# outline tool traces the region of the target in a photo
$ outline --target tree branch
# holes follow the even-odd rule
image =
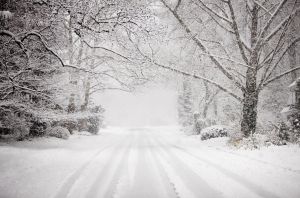
[[[245,91],[245,89],[243,85],[235,79],[219,61],[214,57],[210,55],[209,58],[225,76],[230,80],[239,88],[243,91]],[[179,23],[184,29],[187,34],[192,35],[193,35],[191,30],[185,23],[178,14],[171,9],[170,6],[168,6],[164,0],[160,0],[164,6],[168,9],[177,20]],[[201,41],[195,36],[192,36],[192,39],[203,52],[207,54],[211,54]]]
[[[218,18],[230,24],[232,23],[232,21],[226,17],[223,16],[219,14],[212,9],[208,6],[201,0],[196,1],[198,2],[209,12]]]
[[[263,38],[267,32],[270,26],[278,14],[279,12],[287,1],[288,0],[282,0],[281,2],[276,9],[272,14],[272,15],[268,21],[267,21],[260,34],[257,38],[256,44],[254,46],[254,50],[255,50],[260,47],[261,43]]]
[[[238,26],[237,24],[234,10],[232,4],[231,5],[231,0],[228,0],[228,6],[230,11],[231,19],[232,17],[232,22],[231,24],[234,31],[234,35],[235,35],[238,46],[239,49],[243,59],[247,65],[249,65],[249,61],[246,55],[244,48],[244,43],[242,41],[239,29],[238,30]]]
[[[296,14],[300,9],[300,8],[297,8],[294,12],[287,17],[277,25],[278,26],[274,28],[263,40],[263,44],[267,42],[281,30],[285,25],[285,24],[289,23]]]
[[[178,0],[176,5],[174,9],[174,10],[176,13],[180,5],[182,0]]]
[[[244,100],[233,92],[224,87],[216,82],[213,81],[204,77],[194,74],[190,74],[190,73],[179,70],[172,67],[167,66],[156,62],[152,61],[153,64],[164,69],[186,76],[201,80],[202,80],[215,86],[221,90],[227,93],[233,97],[234,98],[241,102]]]
[[[298,66],[294,68],[287,71],[272,78],[268,80],[263,83],[262,88],[275,81],[276,80],[277,80],[286,75],[295,71],[300,70],[300,66]]]
[[[271,68],[269,73],[268,75],[264,75],[266,76],[264,80],[264,81],[268,81],[268,80],[272,74],[275,69],[278,65],[282,59],[291,47],[297,43],[298,42],[300,42],[300,37],[299,37],[295,39],[283,50],[283,52],[282,53],[274,64]],[[264,84],[263,82],[262,84]]]
[[[0,33],[0,35],[5,35],[11,37],[17,44],[22,50],[26,56],[27,58],[28,59],[29,59],[29,55],[27,54],[27,50],[22,42],[16,35],[9,31],[5,30],[1,30]]]
[[[129,58],[119,53],[107,48],[99,46],[94,46],[90,45],[87,41],[83,40],[81,41],[89,47],[89,48],[94,49],[101,49],[107,51],[120,57],[128,61],[132,62]]]

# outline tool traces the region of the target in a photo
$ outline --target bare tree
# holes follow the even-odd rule
[[[154,63],[158,66],[203,80],[221,89],[242,102],[243,109],[242,111],[241,130],[245,137],[255,132],[256,128],[257,112],[257,106],[260,92],[268,85],[286,75],[300,69],[300,66],[296,66],[280,74],[276,74],[277,69],[283,64],[283,59],[291,48],[300,41],[300,37],[294,32],[295,38],[290,41],[286,37],[293,21],[300,21],[297,14],[300,10],[297,0],[288,2],[288,0],[275,1],[264,1],[252,0],[241,2],[234,2],[230,0],[222,0],[208,1],[204,0],[178,1],[174,5],[164,0],[159,0],[177,21],[188,36],[193,40],[195,45],[209,58],[211,62],[240,92],[232,91],[218,83],[202,76],[197,75],[165,65]],[[223,43],[229,39],[224,37],[222,45],[216,45],[212,48],[212,44],[201,37],[206,34],[196,29],[195,25],[191,25],[187,15],[191,10],[184,12],[180,10],[183,6],[185,11],[188,7],[197,8],[198,15],[201,27],[209,29],[212,27],[218,26],[225,36],[229,36],[231,44],[230,47]],[[213,52],[215,48],[219,48],[219,52],[224,49],[232,52],[231,54],[215,55]],[[229,68],[237,68],[240,78],[244,80],[241,82],[228,67],[228,65],[232,65]],[[268,53],[263,52],[268,47]],[[202,19],[209,19],[204,23]],[[220,42],[215,38],[214,42]]]

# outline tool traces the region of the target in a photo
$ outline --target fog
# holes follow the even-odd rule
[[[144,126],[177,125],[177,97],[176,93],[173,89],[164,87],[164,88],[152,85],[142,89],[130,93],[122,91],[108,91],[98,94],[94,102],[102,105],[106,109],[105,116],[105,121],[107,125],[112,126],[135,126],[139,127]]]

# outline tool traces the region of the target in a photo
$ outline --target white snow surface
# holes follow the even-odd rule
[[[7,198],[91,198],[95,197],[102,198],[159,198],[178,197],[187,198],[210,197],[246,198],[265,197],[279,197],[300,198],[300,147],[295,145],[266,147],[259,150],[238,150],[228,147],[226,143],[227,138],[218,138],[202,141],[196,136],[187,136],[179,132],[179,127],[144,127],[142,128],[107,128],[98,135],[89,136],[85,135],[72,135],[68,141],[54,138],[42,138],[29,141],[10,143],[0,143],[0,198]]]

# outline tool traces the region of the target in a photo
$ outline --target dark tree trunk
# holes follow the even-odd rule
[[[258,7],[255,5],[251,11],[251,17],[252,15],[251,24],[251,46],[253,50],[252,51],[250,57],[249,63],[250,67],[247,69],[246,78],[246,85],[244,93],[243,106],[242,110],[241,131],[243,133],[244,137],[248,137],[256,131],[257,117],[258,92],[256,83],[257,79],[257,69],[258,61],[259,47],[255,47],[257,39],[258,27]]]
[[[256,72],[249,72],[247,75],[247,79],[246,92],[244,93],[244,97],[242,113],[241,130],[241,131],[245,137],[249,137],[249,135],[255,133],[256,127],[257,114],[258,94],[256,90]]]

